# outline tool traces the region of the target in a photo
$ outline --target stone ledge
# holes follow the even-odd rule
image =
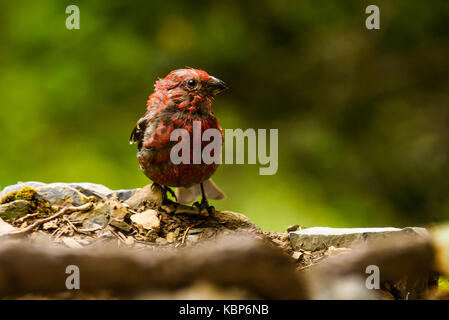
[[[324,249],[332,246],[338,248],[351,247],[362,243],[380,240],[393,236],[401,235],[416,236],[427,236],[428,234],[427,229],[416,227],[408,227],[403,229],[390,227],[380,228],[340,228],[318,227],[314,227],[296,231],[290,232],[289,237],[294,250],[301,250],[314,251]]]

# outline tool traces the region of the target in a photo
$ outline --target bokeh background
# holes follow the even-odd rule
[[[148,95],[153,91],[153,82],[173,69],[188,66],[203,69],[227,82],[232,88],[218,97],[214,108],[223,128],[279,128],[279,170],[275,176],[259,176],[258,165],[223,165],[213,178],[228,195],[227,200],[213,203],[217,208],[242,212],[266,230],[282,230],[291,223],[306,226],[322,225],[338,227],[429,225],[447,219],[449,212],[449,2],[444,0],[361,1],[357,0],[298,1],[274,0],[212,2],[204,1],[45,1],[1,1],[0,9],[0,187],[27,180],[101,183],[113,189],[141,187],[149,182],[139,169],[135,155],[136,146],[128,144],[129,135],[138,118],[143,114]],[[381,30],[368,31],[365,27],[365,7],[377,3],[381,12]],[[80,7],[80,30],[67,30],[65,7],[74,3]]]

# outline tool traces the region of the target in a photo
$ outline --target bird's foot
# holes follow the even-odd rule
[[[200,212],[204,209],[206,209],[208,213],[209,214],[211,215],[215,213],[215,209],[214,207],[209,205],[207,200],[202,199],[201,203],[197,201],[194,204],[193,202],[193,206],[198,207]]]
[[[173,201],[168,198],[167,193],[169,193],[177,202],[177,198],[175,193],[170,187],[164,186],[163,187],[163,196],[162,203],[165,204],[170,204],[174,203]]]

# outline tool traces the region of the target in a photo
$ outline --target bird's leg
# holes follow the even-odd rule
[[[205,194],[203,183],[200,183],[200,185],[202,197],[201,203],[197,202],[194,203],[194,206],[197,206],[200,210],[201,211],[202,209],[206,209],[209,214],[213,214],[215,213],[215,209],[214,207],[209,205]]]
[[[171,203],[172,201],[168,198],[167,193],[170,193],[175,199],[177,202],[177,198],[176,195],[172,189],[170,187],[166,186],[162,186],[163,192],[163,196],[162,203],[166,204],[167,203]]]

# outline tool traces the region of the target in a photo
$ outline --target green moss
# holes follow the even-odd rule
[[[13,191],[4,196],[0,202],[1,204],[11,202],[17,200],[24,200],[32,202],[36,200],[37,198],[37,192],[34,188],[30,187],[25,187],[19,190]]]
[[[34,188],[30,187],[23,187],[22,189],[10,192],[1,199],[0,204],[8,203],[17,200],[22,200],[29,201],[33,212],[37,212],[43,214],[49,214],[54,212],[49,202],[45,200],[38,197],[37,192]]]

